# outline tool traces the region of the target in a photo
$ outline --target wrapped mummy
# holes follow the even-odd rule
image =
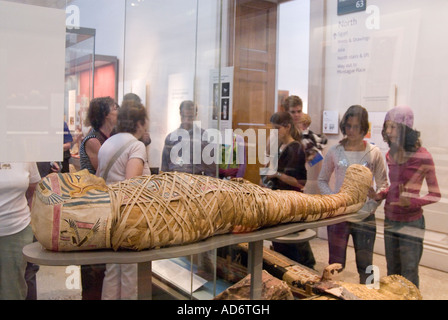
[[[52,174],[41,180],[34,195],[32,211],[32,228],[37,239],[47,250],[62,251],[90,250],[112,248],[116,250],[120,249],[141,250],[196,242],[215,235],[236,232],[249,232],[262,228],[290,222],[308,222],[334,217],[338,215],[357,212],[363,205],[366,200],[368,190],[372,183],[372,174],[368,168],[354,164],[347,169],[345,181],[338,194],[330,195],[310,195],[297,192],[266,189],[242,179],[228,181],[204,176],[173,172],[149,176],[141,176],[110,185],[106,185],[103,179],[90,174],[85,170],[76,173]]]

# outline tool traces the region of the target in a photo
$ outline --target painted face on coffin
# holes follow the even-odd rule
[[[94,191],[106,192],[108,191],[108,187],[103,179],[89,173],[88,170],[82,170],[75,173],[63,173],[65,174],[57,173],[51,174],[41,180],[38,187],[40,198],[44,203],[53,204],[64,202],[72,198],[77,198],[86,196],[90,192]]]
[[[49,250],[58,251],[90,250],[110,247],[111,205],[109,190],[103,179],[91,174],[86,169],[75,173],[51,174],[41,180],[36,190],[31,212],[33,232],[40,243]]]

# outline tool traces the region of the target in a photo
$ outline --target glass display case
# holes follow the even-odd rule
[[[367,251],[375,258],[368,270],[358,270],[352,240],[348,243],[345,269],[348,281],[359,283],[359,273],[375,273],[369,281],[391,274],[390,246],[401,247],[388,241],[391,230],[399,237],[418,242],[422,252],[412,269],[420,274],[419,288],[424,299],[447,299],[448,246],[447,185],[445,124],[448,116],[446,83],[448,47],[444,42],[443,31],[448,26],[444,14],[448,9],[446,0],[423,1],[393,0],[346,1],[304,0],[241,0],[99,1],[94,7],[91,0],[77,0],[70,3],[79,7],[83,17],[81,30],[67,30],[65,113],[70,127],[81,137],[86,134],[82,123],[90,100],[99,95],[112,95],[120,105],[125,94],[133,93],[139,96],[149,115],[151,143],[147,148],[149,165],[155,172],[163,170],[163,152],[168,135],[181,126],[180,104],[192,100],[198,109],[194,124],[207,132],[204,141],[218,146],[211,155],[215,178],[229,179],[228,174],[261,185],[261,169],[265,168],[269,138],[278,128],[271,123],[272,114],[288,110],[284,103],[289,96],[300,96],[302,114],[309,114],[311,121],[310,130],[326,139],[318,160],[305,163],[307,177],[303,192],[307,194],[323,194],[319,177],[333,151],[347,135],[340,124],[349,106],[360,105],[368,112],[368,129],[362,144],[377,149],[391,188],[383,191],[368,221],[350,221],[354,227],[358,224],[373,226],[374,240]],[[247,275],[248,261],[241,254],[241,248],[234,244],[195,254],[152,261],[153,299],[211,299]],[[408,183],[396,183],[397,177],[388,175],[396,169],[391,159],[390,146],[384,139],[386,114],[398,106],[409,106],[413,113],[410,128],[417,131],[428,162],[415,172]],[[316,261],[312,266],[320,276],[329,262],[327,227],[314,228],[317,237],[308,240]],[[95,81],[93,76],[100,60],[114,71]],[[351,159],[334,163],[333,170],[346,166]],[[273,238],[265,238],[262,243],[270,250]],[[400,215],[391,214],[391,206],[400,206]],[[336,189],[335,172],[327,184]],[[388,197],[394,194],[402,201],[399,205]],[[414,151],[403,154],[406,160],[413,159]],[[105,83],[112,91],[96,90]],[[111,15],[103,15],[106,6]],[[178,166],[185,164],[177,157]]]
[[[90,101],[94,98],[98,97],[109,96],[116,100],[118,96],[118,57],[95,54],[95,37],[96,33],[95,29],[87,28],[67,28],[66,39],[66,58],[65,81],[65,103],[64,114],[70,131],[75,138],[71,152],[73,155],[72,161],[75,167],[79,169],[79,157],[78,153],[80,140],[89,132],[90,128],[85,122]]]
[[[95,62],[95,30],[87,28],[67,28],[66,39],[66,52],[65,89],[66,93],[65,102],[65,110],[66,120],[70,130],[73,131],[83,132],[84,123],[90,101],[93,97],[94,89],[94,83],[93,79]]]
[[[343,134],[337,129],[342,116],[350,105],[359,104],[368,109],[370,128],[365,140],[378,146],[385,157],[388,148],[380,134],[386,112],[397,105],[410,104],[415,114],[415,127],[421,130],[422,139],[433,155],[439,178],[440,189],[443,190],[443,139],[435,139],[440,129],[424,130],[429,123],[423,115],[420,100],[427,99],[424,89],[442,70],[430,75],[419,61],[428,61],[429,53],[418,45],[419,41],[429,41],[438,53],[440,48],[428,33],[431,28],[427,19],[432,13],[432,8],[421,2],[406,5],[406,10],[402,8],[403,1],[375,1],[357,8],[357,1],[341,3],[337,1],[183,1],[177,6],[160,6],[146,1],[127,1],[125,42],[126,66],[123,76],[125,92],[132,89],[149,98],[152,142],[149,153],[151,163],[159,166],[165,137],[179,125],[178,108],[181,100],[193,99],[199,106],[198,119],[203,129],[214,128],[222,132],[226,129],[240,130],[245,139],[246,163],[244,178],[259,184],[261,161],[249,159],[251,142],[243,135],[251,130],[269,131],[271,114],[283,108],[281,102],[288,95],[301,96],[303,103],[303,112],[311,115],[313,132],[326,135],[329,141],[323,152],[324,157],[330,147],[337,144]],[[446,270],[439,258],[446,249],[446,230],[441,222],[446,220],[444,199],[424,207],[426,216],[425,249],[421,264]],[[384,200],[376,212],[377,229],[374,253],[384,255]],[[307,166],[308,176],[305,193],[320,193],[317,180],[323,161],[314,166]],[[433,104],[435,113],[440,113],[441,101],[437,97]],[[141,91],[125,86],[130,83],[140,83]],[[223,93],[223,86],[228,86],[231,98],[227,100]],[[319,238],[326,239],[326,228],[319,228]],[[442,94],[439,83],[429,91]],[[418,75],[433,79],[429,82],[420,82]],[[142,24],[144,17],[152,17],[151,23]],[[160,106],[166,106],[166,112],[156,112]],[[410,21],[419,21],[418,25],[407,26]],[[388,270],[382,269],[380,275],[385,276]],[[446,64],[440,59],[439,66]],[[432,138],[424,138],[430,133]]]

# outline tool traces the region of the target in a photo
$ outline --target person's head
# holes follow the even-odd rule
[[[115,125],[117,121],[117,115],[119,107],[117,103],[110,97],[101,97],[92,99],[90,103],[86,120],[86,125],[91,126],[98,131],[106,122],[110,122],[113,125]]]
[[[282,105],[284,110],[287,112],[289,112],[293,119],[294,124],[297,126],[299,125],[299,121],[302,114],[303,104],[301,98],[295,95],[292,95],[287,97],[284,101]]]
[[[305,130],[311,125],[311,118],[308,114],[304,113],[303,113],[300,118],[299,122],[299,126],[300,130],[304,131]]]
[[[382,135],[385,142],[388,143],[389,147],[396,146],[400,146],[404,148],[404,150],[412,152],[419,148],[421,146],[420,139],[420,132],[413,129],[414,116],[411,108],[407,106],[397,106],[387,112],[384,122],[382,131]]]
[[[147,131],[149,123],[147,113],[145,108],[142,104],[131,100],[127,100],[129,101],[124,101],[118,113],[117,128],[118,133],[122,132],[126,132],[135,135],[138,139]]]
[[[349,107],[343,116],[339,126],[342,133],[348,141],[357,141],[362,140],[369,130],[369,123],[368,114],[367,110],[363,107],[359,105],[354,105]]]
[[[187,100],[181,103],[179,108],[180,112],[181,122],[181,127],[184,129],[189,130],[193,127],[193,123],[196,119],[197,113],[197,108],[193,101]]]
[[[141,98],[136,94],[132,93],[129,93],[125,94],[123,98],[123,102],[122,103],[126,101],[136,101],[137,103],[141,103]]]
[[[273,126],[273,128],[278,130],[278,135],[279,141],[283,142],[287,141],[291,137],[297,141],[301,141],[301,134],[294,124],[292,117],[288,112],[276,112],[270,117],[270,122]]]

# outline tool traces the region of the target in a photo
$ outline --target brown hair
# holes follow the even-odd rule
[[[300,97],[293,95],[286,97],[282,105],[283,109],[288,112],[290,108],[299,106],[302,107],[303,107],[303,103]]]
[[[87,126],[92,126],[97,132],[104,123],[106,117],[110,112],[112,106],[117,105],[115,101],[110,97],[98,97],[100,98],[95,98],[91,100],[88,111],[87,117],[85,122]]]
[[[148,118],[147,113],[145,108],[142,104],[132,100],[124,101],[119,111],[117,118],[117,132],[127,132],[133,134],[137,131],[137,127],[138,123],[144,124]]]
[[[181,103],[179,109],[181,115],[184,109],[194,110],[197,114],[197,106],[195,106],[194,102],[189,100],[186,100]]]
[[[399,131],[399,140],[401,145],[405,151],[410,152],[414,152],[418,150],[422,145],[420,138],[420,132],[411,128],[404,124],[400,123],[395,123]],[[386,126],[387,120],[383,124],[382,135],[385,142],[391,147],[392,143],[386,133]]]
[[[365,135],[368,133],[369,129],[369,125],[368,114],[367,110],[363,107],[359,105],[354,105],[350,107],[349,107],[343,116],[343,117],[339,125],[341,132],[345,137],[346,133],[345,127],[347,122],[350,117],[356,117],[359,119],[361,132]]]
[[[270,121],[272,124],[279,125],[285,127],[286,127],[290,124],[290,133],[294,140],[301,142],[301,133],[295,126],[292,117],[289,113],[290,112],[276,112],[271,116]]]

